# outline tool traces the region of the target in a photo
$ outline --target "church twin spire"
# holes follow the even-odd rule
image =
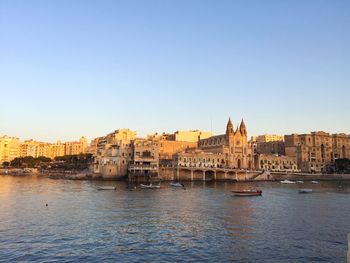
[[[226,129],[226,135],[235,134],[239,131],[242,134],[240,135],[246,136],[247,134],[246,126],[242,117],[242,120],[239,127],[238,126],[235,132],[234,131],[234,127],[232,123],[231,118],[229,118]]]

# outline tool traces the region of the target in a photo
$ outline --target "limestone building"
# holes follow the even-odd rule
[[[199,148],[204,151],[208,152],[217,153],[221,153],[226,155],[226,166],[233,168],[243,169],[252,168],[252,159],[251,150],[248,145],[246,125],[242,119],[240,126],[234,131],[234,127],[230,118],[226,127],[226,133],[222,135],[213,136],[199,141]]]
[[[201,131],[197,130],[193,130],[191,131],[176,131],[174,134],[174,141],[191,142],[196,142],[196,143],[200,140],[208,138],[212,136],[213,136],[213,134],[209,132]]]
[[[173,162],[176,168],[178,165],[179,167],[206,168],[222,168],[226,166],[227,161],[226,156],[227,158],[226,154],[220,153],[215,153],[202,151],[198,149],[196,150],[189,150],[182,152],[174,154],[173,158]]]
[[[263,135],[257,136],[256,140],[258,143],[262,143],[278,141],[284,141],[284,136],[282,135],[278,135],[267,134]]]
[[[85,137],[81,137],[79,141],[67,142],[65,144],[65,155],[77,155],[82,153],[86,153],[88,148],[87,145],[88,147],[87,141]]]
[[[20,142],[18,138],[6,136],[2,136],[1,138],[0,136],[0,165],[4,162],[10,162],[14,159],[20,156]]]
[[[136,139],[133,143],[134,148],[133,159],[132,163],[129,166],[129,173],[132,175],[158,176],[159,170],[159,140]]]
[[[257,153],[260,154],[270,154],[285,155],[285,145],[284,141],[270,141],[266,142],[257,142]]]
[[[285,147],[286,155],[292,157],[296,158],[299,168],[304,172],[326,172],[327,166],[333,164],[337,158],[345,158],[350,159],[350,135],[342,134],[332,134],[320,131],[318,132],[312,132],[309,134],[293,134],[285,136]]]
[[[107,135],[102,137],[96,138],[96,152],[94,156],[94,162],[92,168],[94,173],[100,175],[104,178],[121,178],[126,176],[128,171],[128,166],[133,160],[133,143],[136,138],[136,132],[128,129],[119,129]]]
[[[263,170],[275,172],[299,172],[298,166],[295,158],[286,156],[281,156],[270,154],[259,154],[255,156],[255,168],[258,170]]]

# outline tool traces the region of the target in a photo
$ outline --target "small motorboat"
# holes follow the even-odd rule
[[[177,182],[174,182],[170,183],[170,186],[175,187],[183,187],[185,186],[181,183]]]
[[[160,185],[155,185],[151,184],[147,185],[143,184],[140,184],[141,188],[148,189],[159,189],[160,187]]]
[[[311,181],[312,184],[318,184],[318,181]]]
[[[115,190],[118,188],[115,186],[116,187],[112,186],[100,186],[96,188],[99,190]]]
[[[232,191],[234,196],[260,196],[262,195],[262,191],[260,190],[253,189],[249,189],[247,190],[239,190],[235,191],[237,190]]]
[[[297,181],[296,182],[296,183],[303,184],[305,182],[303,181],[299,181],[301,180]]]
[[[311,189],[300,189],[297,191],[301,194],[311,193],[314,191]]]
[[[296,182],[288,180],[282,180],[284,181],[280,181],[280,183],[285,184],[295,184]]]

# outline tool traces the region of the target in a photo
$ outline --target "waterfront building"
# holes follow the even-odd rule
[[[173,163],[175,167],[191,167],[196,168],[194,167],[201,168],[225,168],[227,164],[227,155],[222,153],[218,153],[206,152],[198,149],[196,150],[189,150],[182,152],[181,152],[174,154],[173,159]]]
[[[94,139],[96,140],[97,153],[95,155],[93,167],[93,172],[96,174],[100,174],[104,178],[115,177],[115,178],[127,176],[128,165],[133,161],[133,143],[136,138],[136,132],[128,129],[119,129],[105,136]]]
[[[256,140],[258,143],[262,143],[278,141],[284,141],[284,136],[282,135],[278,135],[267,134],[263,135],[257,136]]]
[[[204,151],[208,152],[217,153],[221,153],[226,155],[226,165],[232,168],[244,169],[248,168],[252,168],[252,157],[251,150],[248,145],[247,136],[247,130],[243,119],[240,124],[235,131],[231,119],[229,119],[226,128],[226,134],[214,136],[199,141],[199,148]]]
[[[257,153],[262,154],[270,154],[285,155],[285,145],[284,141],[270,141],[266,142],[257,142]]]
[[[93,173],[101,175],[104,178],[113,178],[117,179],[119,178],[123,178],[127,176],[128,166],[128,161],[126,156],[122,156],[122,148],[118,145],[111,145],[103,150],[102,150],[101,154],[94,158],[93,169]]]
[[[282,156],[271,154],[258,154],[256,155],[255,156],[255,168],[258,170],[263,170],[275,172],[300,172],[295,158],[286,156]]]
[[[60,141],[55,142],[57,143],[51,144],[51,158],[54,159],[56,157],[64,156],[65,154],[65,144]]]
[[[88,146],[86,138],[84,136],[82,137],[81,137],[79,141],[67,142],[65,144],[65,155],[76,155],[84,153],[88,152],[87,151],[87,146]]]
[[[20,145],[20,157],[26,157],[30,156],[35,158],[39,157],[39,148],[40,142],[35,141],[31,139],[30,140],[26,140],[22,143]],[[47,157],[49,156],[44,156]]]
[[[180,141],[164,140],[160,140],[159,143],[159,154],[160,164],[163,165],[171,165],[172,163],[173,155],[177,153],[181,152],[187,149],[193,149],[197,148],[198,144],[197,142]]]
[[[304,172],[326,172],[327,166],[333,164],[337,158],[345,158],[350,159],[350,135],[342,134],[332,134],[320,131],[318,132],[312,132],[309,134],[293,134],[285,136],[285,151],[287,156],[296,158],[299,168]]]
[[[5,135],[5,136],[0,137],[0,165],[5,162],[10,162],[14,159],[20,156],[20,142],[18,138],[14,137],[10,137]]]
[[[174,134],[174,141],[189,142],[196,142],[196,143],[200,140],[208,138],[213,136],[213,134],[209,132],[196,130],[191,130],[193,131],[176,131]]]
[[[159,140],[136,139],[133,143],[134,148],[133,159],[132,163],[129,166],[129,170],[130,176],[158,176],[159,172]]]

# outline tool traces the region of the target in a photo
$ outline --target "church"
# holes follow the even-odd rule
[[[247,132],[245,124],[243,118],[239,126],[234,131],[234,126],[230,117],[226,127],[226,134],[209,137],[209,138],[200,140],[198,145],[200,149],[206,152],[219,153],[225,154],[226,158],[226,166],[231,167],[229,168],[246,169],[251,168],[252,164],[251,163],[247,137]]]

